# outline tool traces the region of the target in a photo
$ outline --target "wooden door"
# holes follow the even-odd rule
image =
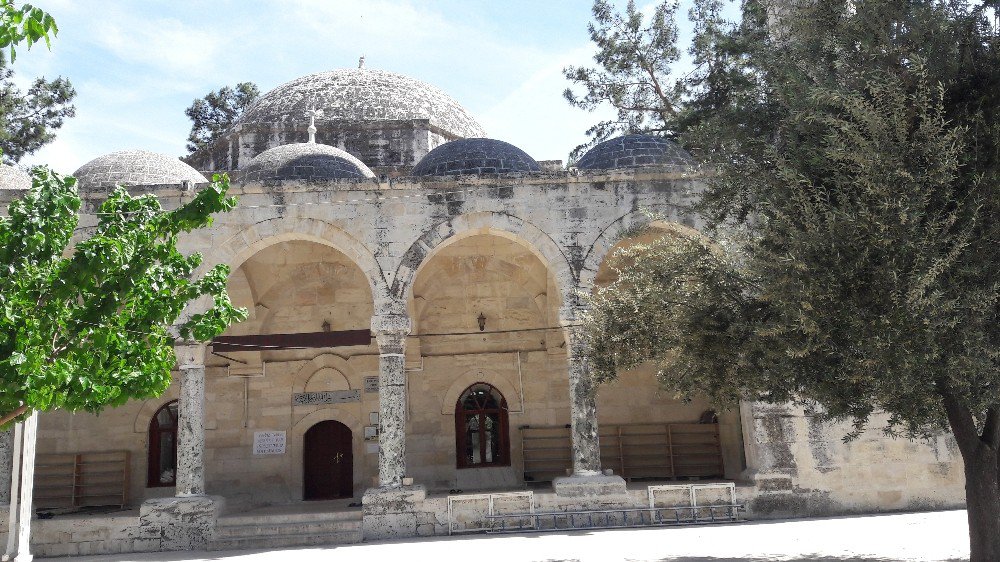
[[[304,486],[303,499],[308,500],[322,500],[353,497],[353,471],[352,432],[348,427],[338,421],[328,420],[316,424],[305,432],[303,448]]]

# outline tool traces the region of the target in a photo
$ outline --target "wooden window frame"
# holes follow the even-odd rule
[[[460,394],[455,406],[456,448],[456,469],[470,469],[511,466],[509,430],[508,407],[505,397],[495,386],[482,382],[478,382],[469,386]],[[485,418],[486,414],[497,414],[499,419],[499,445],[498,458],[491,462],[471,463],[465,458],[466,442],[466,425],[468,418],[476,416],[480,417],[480,458],[485,459],[487,443],[485,436]],[[491,393],[499,399],[499,409],[487,409],[467,410],[463,408],[463,403],[469,392],[479,386],[489,387]]]
[[[159,407],[151,418],[148,433],[147,478],[147,488],[175,487],[177,475],[177,436],[179,420],[179,413],[173,418],[173,428],[160,428],[158,420],[160,413],[165,410],[170,413],[170,406],[178,404],[178,400],[171,400]],[[174,458],[174,476],[172,482],[160,482],[160,469],[161,454],[165,453],[161,449],[161,437],[162,433],[173,433],[172,450],[167,454],[172,454]]]

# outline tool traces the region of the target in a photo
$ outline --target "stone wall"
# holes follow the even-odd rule
[[[769,405],[755,403],[744,405],[744,417],[751,480],[757,484],[757,494],[748,505],[756,517],[782,517],[802,514],[821,515],[842,513],[955,508],[964,506],[964,478],[962,461],[953,437],[942,435],[930,440],[915,440],[887,437],[879,430],[886,418],[875,417],[871,427],[856,439],[846,442],[842,440],[852,427],[846,423],[823,422],[813,413],[792,405]]]

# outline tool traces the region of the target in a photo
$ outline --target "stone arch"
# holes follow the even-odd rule
[[[510,413],[523,413],[523,397],[519,389],[506,377],[496,372],[478,368],[474,368],[456,377],[443,396],[441,408],[441,414],[455,416],[455,405],[462,393],[471,386],[477,383],[486,383],[497,389],[506,399]]]
[[[326,370],[332,370],[337,372],[346,379],[348,387],[350,389],[350,381],[354,374],[349,362],[343,358],[337,355],[328,353],[317,356],[300,367],[293,377],[293,393],[300,393],[304,392],[309,380],[317,374]]]
[[[146,434],[153,415],[165,404],[171,401],[179,398],[178,394],[179,384],[175,381],[170,385],[165,393],[159,397],[145,400],[140,404],[134,420],[133,431],[135,433]]]
[[[277,313],[281,306],[294,306],[294,301],[280,301],[283,295],[301,292],[308,293],[312,290],[322,290],[335,281],[339,286],[366,292],[358,303],[333,299],[324,301],[324,305],[345,305],[349,307],[360,304],[367,309],[356,317],[358,322],[364,322],[364,326],[356,325],[352,328],[368,327],[371,314],[374,310],[375,301],[371,291],[371,286],[362,280],[353,281],[355,276],[366,277],[365,273],[354,263],[349,261],[345,263],[323,263],[317,262],[298,265],[281,270],[274,270],[266,283],[256,283],[263,286],[255,296],[262,303],[266,303],[255,318],[259,333],[275,333],[275,324],[289,320],[289,316],[283,316]],[[316,322],[312,329],[318,331],[323,320],[315,317]],[[342,282],[349,277],[353,280],[349,283]],[[276,290],[278,302],[274,300]],[[335,320],[330,316],[329,321]],[[324,251],[330,247],[323,247]]]
[[[338,391],[351,389],[350,383],[347,377],[337,369],[331,368],[322,368],[311,375],[304,385],[304,392]]]
[[[248,320],[254,320],[257,312],[253,304],[257,302],[258,298],[250,284],[245,272],[242,268],[236,268],[231,271],[228,282],[230,298],[235,306],[246,307],[249,313]]]
[[[477,212],[450,218],[433,226],[415,241],[404,254],[396,271],[389,293],[391,298],[397,303],[408,302],[412,296],[412,286],[420,267],[427,262],[439,251],[455,241],[478,234],[489,234],[503,237],[523,246],[533,253],[553,275],[564,302],[577,287],[577,276],[574,272],[569,256],[549,235],[530,222],[506,213],[496,212]]]
[[[354,461],[353,470],[353,487],[356,493],[363,487],[364,467],[364,442],[360,437],[363,433],[363,425],[361,416],[356,408],[344,407],[352,404],[339,404],[311,412],[292,425],[287,438],[287,448],[290,460],[288,478],[292,499],[296,501],[303,501],[303,442],[306,431],[314,425],[323,421],[337,421],[348,427],[352,433],[352,449]]]
[[[282,216],[261,221],[241,229],[224,242],[215,246],[205,253],[204,264],[226,263],[233,269],[240,267],[249,258],[265,248],[278,243],[290,241],[305,241],[318,243],[338,250],[346,256],[363,271],[369,282],[373,297],[376,300],[386,292],[385,276],[372,251],[362,242],[337,225],[314,218]]]
[[[545,315],[544,300],[540,304],[539,297],[548,297],[547,279],[541,280],[529,275],[524,276],[517,280],[516,270],[520,267],[510,262],[502,259],[493,259],[485,270],[501,275],[512,280],[530,296],[541,314]],[[412,296],[407,302],[408,314],[411,320],[411,333],[416,334],[420,332],[420,322],[426,307],[425,295],[418,295],[414,292]],[[415,275],[414,286],[409,290],[415,291],[420,282]],[[548,268],[544,271],[548,276]]]
[[[700,232],[692,227],[673,221],[651,220],[642,209],[634,209],[616,219],[602,229],[597,237],[587,250],[582,261],[582,267],[579,274],[579,285],[581,289],[586,291],[591,289],[601,265],[611,250],[619,241],[621,233],[661,223],[672,229],[680,229],[694,233]]]

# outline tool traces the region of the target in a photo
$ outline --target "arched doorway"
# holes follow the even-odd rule
[[[323,500],[353,497],[353,469],[352,432],[346,425],[334,420],[327,420],[316,424],[306,431],[303,440],[303,500]]]

